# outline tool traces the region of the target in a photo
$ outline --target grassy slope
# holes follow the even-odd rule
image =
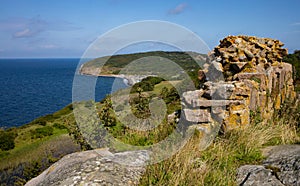
[[[198,87],[199,83],[197,79],[198,71],[200,68],[199,64],[203,65],[205,61],[206,55],[193,52],[173,52],[156,51],[152,52],[148,52],[131,54],[115,55],[111,57],[108,56],[94,59],[84,64],[80,72],[89,74],[86,69],[92,68],[93,69],[101,67],[101,74],[118,74],[149,75],[161,75],[176,78],[172,76],[180,76],[183,71],[190,76],[190,77],[194,82],[196,87]],[[159,62],[153,60],[152,56],[159,57]],[[123,67],[127,67],[125,70],[121,71]],[[138,60],[142,60],[142,63],[137,62]],[[176,63],[180,68],[173,64]],[[95,75],[94,73],[89,75]]]
[[[8,151],[0,151],[0,179],[3,185],[4,184],[20,183],[21,185],[31,178],[37,175],[48,166],[65,155],[80,150],[80,146],[75,142],[74,138],[69,135],[69,133],[74,127],[74,117],[70,105],[55,113],[39,118],[28,124],[17,128],[12,128],[8,130],[16,134],[15,143],[15,148]],[[38,128],[42,128],[45,127],[53,127],[53,135],[38,138],[34,137],[33,133]],[[60,125],[60,127],[56,126]]]
[[[0,183],[5,185],[15,183],[22,185],[31,178],[36,176],[50,165],[61,158],[63,156],[69,153],[81,150],[77,142],[84,141],[78,132],[76,127],[75,120],[72,110],[72,105],[69,105],[64,108],[54,113],[38,118],[30,123],[20,127],[8,129],[10,132],[16,133],[15,144],[15,148],[8,151],[0,151]],[[144,145],[146,142],[153,143],[161,139],[156,138],[161,135],[154,131],[157,137],[151,136],[151,139],[145,138],[144,134],[127,133],[126,135],[120,136],[118,138],[128,143],[140,145]],[[54,129],[52,135],[39,138],[34,138],[32,134],[36,129],[46,127],[44,126],[49,126]],[[146,93],[155,97],[160,93],[162,88],[166,87],[170,89],[172,85],[164,81],[154,86],[154,90]],[[117,135],[120,129],[117,127],[111,130]],[[170,112],[174,111],[177,107],[172,107]],[[97,107],[101,107],[101,103],[96,103]],[[89,148],[84,146],[81,148]],[[57,127],[57,125],[61,126],[63,127]],[[43,164],[40,162],[47,162]],[[176,80],[174,83],[178,83]],[[85,106],[83,102],[82,106]],[[19,169],[22,169],[20,173]]]
[[[168,123],[166,117],[156,128],[150,131],[140,131],[132,130],[125,126],[117,120],[115,124],[107,128],[112,135],[124,143],[139,146],[150,145],[159,142],[167,136],[173,131],[174,127],[174,123]],[[156,98],[160,96],[160,93],[164,86],[170,90],[173,86],[169,83],[163,80],[161,83],[155,85],[152,91],[143,92],[143,96],[144,95],[149,98]],[[114,100],[114,108],[117,108],[122,105],[125,105],[126,98],[119,96],[125,89],[118,91],[111,96],[117,95]],[[170,114],[177,110],[181,109],[180,102],[178,101],[169,101],[166,106],[167,106],[167,112]],[[124,108],[120,111],[115,111],[119,113],[118,118],[123,121],[127,118],[132,122],[135,122],[127,117],[129,112],[132,112],[132,108]],[[96,103],[99,113],[99,117],[101,114],[101,110],[104,106],[103,100],[101,103]],[[123,151],[123,147],[116,144],[110,150],[119,151]],[[138,93],[131,93],[129,97],[134,98],[138,96]],[[173,84],[179,83],[178,81],[174,81]],[[115,115],[111,116],[115,118]],[[102,121],[103,123],[106,121]]]
[[[289,104],[276,114],[273,120],[268,123],[264,124],[261,123],[259,115],[253,117],[250,125],[242,129],[233,130],[216,138],[214,142],[209,148],[204,151],[199,151],[197,146],[198,142],[197,136],[190,140],[182,150],[169,159],[157,164],[148,166],[146,173],[141,180],[140,185],[219,185],[221,186],[236,185],[235,179],[237,167],[247,164],[259,164],[264,158],[261,153],[261,149],[267,146],[283,144],[300,144],[300,130],[299,126],[300,116],[300,106],[295,108],[295,105]]]

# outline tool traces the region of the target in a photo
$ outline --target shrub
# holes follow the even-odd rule
[[[47,122],[43,120],[39,120],[34,123],[42,126],[46,126]]]
[[[295,50],[293,54],[289,54],[283,58],[283,61],[287,62],[293,65],[295,69],[295,79],[296,79],[300,80],[300,50]]]
[[[116,117],[115,117],[112,105],[112,102],[110,96],[109,96],[104,99],[103,106],[101,108],[99,114],[98,112],[101,121],[102,121],[105,127],[111,127],[116,125]]]
[[[131,93],[137,93],[139,88],[140,88],[144,91],[153,91],[155,85],[160,83],[160,82],[164,81],[164,79],[159,77],[156,77],[150,76],[146,78],[145,78],[140,82],[133,85],[131,91]]]
[[[9,132],[1,131],[0,134],[0,149],[4,151],[6,151],[14,148],[15,146],[15,141],[14,143],[15,136],[14,134]]]
[[[49,126],[45,126],[45,127],[35,129],[34,131],[31,131],[31,134],[32,138],[42,138],[46,136],[50,136],[53,135],[53,127]]]
[[[180,98],[180,97],[175,87],[172,87],[169,91],[169,89],[165,87],[161,90],[160,94],[160,98],[161,96],[165,101],[168,104],[172,102],[173,101],[179,100]]]
[[[67,129],[67,127],[65,125],[57,123],[54,123],[53,127],[57,128],[58,129]]]

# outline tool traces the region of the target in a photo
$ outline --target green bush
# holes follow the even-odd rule
[[[283,58],[283,61],[289,63],[293,65],[294,69],[294,78],[296,90],[297,91],[299,92],[300,90],[300,50],[296,50],[293,54],[289,54]]]
[[[116,117],[115,117],[112,105],[112,102],[110,96],[107,96],[104,100],[101,108],[99,113],[99,117],[101,121],[105,127],[110,127],[115,126],[117,121],[116,122]]]
[[[53,135],[53,127],[49,126],[45,126],[45,127],[38,128],[32,131],[31,130],[31,134],[32,138],[42,138],[44,137]]]
[[[67,129],[67,127],[65,125],[57,123],[54,123],[53,127],[57,128],[58,129]]]
[[[0,149],[4,151],[6,151],[14,148],[15,146],[15,141],[14,143],[15,135],[15,134],[9,132],[1,131],[0,134]]]
[[[180,99],[180,97],[175,87],[172,87],[169,91],[169,89],[165,87],[161,90],[160,95],[160,97],[164,99],[167,104],[170,104],[172,102]]]
[[[164,81],[164,79],[159,77],[156,77],[151,76],[144,78],[142,81],[137,83],[132,86],[131,93],[137,93],[139,88],[140,88],[144,91],[153,91],[155,85],[160,83],[160,82]]]
[[[42,126],[46,126],[47,122],[43,120],[39,120],[34,123]]]

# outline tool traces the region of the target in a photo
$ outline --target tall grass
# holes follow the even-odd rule
[[[169,159],[154,165],[150,165],[148,166],[145,174],[140,181],[140,185],[225,185],[236,185],[235,179],[237,167],[247,164],[259,164],[264,158],[260,150],[266,146],[284,144],[292,144],[300,142],[299,130],[300,114],[300,107],[286,103],[283,108],[275,113],[273,120],[263,123],[252,117],[251,123],[247,126],[241,129],[235,129],[227,132],[223,135],[218,136],[210,147],[204,151],[199,151],[198,146],[199,140],[196,135],[190,140],[182,150]],[[260,116],[252,116],[256,117]]]

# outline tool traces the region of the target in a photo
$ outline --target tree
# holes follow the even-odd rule
[[[180,99],[180,97],[175,87],[173,87],[169,90],[167,100],[169,102],[175,101]]]
[[[170,90],[166,87],[163,87],[160,93],[161,98],[163,99],[167,98],[169,91]]]
[[[293,54],[288,54],[288,55],[284,57],[283,61],[287,62],[291,64],[295,67],[295,72],[296,80],[300,81],[300,50],[296,50]]]
[[[114,114],[114,112],[112,106],[112,102],[110,96],[106,97],[100,110],[100,111],[99,115],[100,119],[105,127],[109,127],[117,125],[116,124],[116,118]]]
[[[132,110],[135,115],[140,118],[147,118],[151,115],[150,111],[149,106],[150,99],[147,93],[143,93],[143,89],[139,87],[137,89],[138,95],[131,98],[130,103],[133,109]]]

